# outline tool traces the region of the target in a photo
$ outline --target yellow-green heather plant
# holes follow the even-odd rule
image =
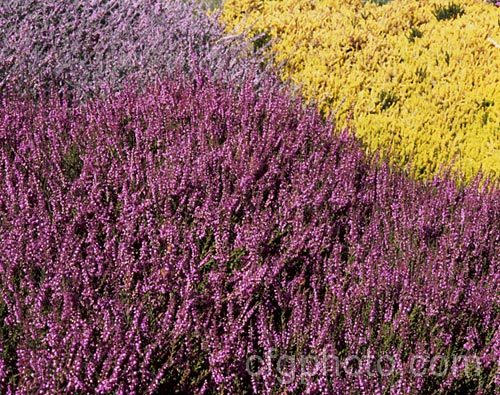
[[[311,0],[229,0],[225,3],[223,19],[229,28],[261,35],[270,42],[277,62],[283,64],[283,77],[300,85],[306,98],[317,100],[322,110],[327,113],[335,112],[339,122],[344,122],[351,112],[356,132],[370,151],[381,149],[390,153],[393,161],[403,166],[411,164],[417,178],[427,178],[439,172],[444,166],[460,172],[468,179],[480,172],[497,179],[500,174],[500,36],[500,16],[498,7],[478,0],[464,0],[457,3],[434,0],[411,1]]]

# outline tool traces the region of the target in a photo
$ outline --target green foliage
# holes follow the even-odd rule
[[[484,99],[480,102],[476,102],[476,103],[480,109],[484,109],[483,110],[494,105],[494,101],[492,100]]]
[[[427,76],[427,69],[424,67],[418,67],[416,71],[416,75],[417,75],[418,82],[423,82],[424,80]]]
[[[63,156],[61,165],[64,176],[70,181],[76,180],[79,176],[82,170],[83,166],[83,162],[80,156],[79,150],[76,145],[72,145],[68,151]]]
[[[215,247],[215,237],[213,232],[210,228],[206,233],[204,237],[201,238],[198,242],[198,246],[200,250],[200,257],[201,259],[205,258],[208,254],[212,252]]]
[[[409,34],[408,39],[408,41],[413,43],[418,38],[419,38],[423,37],[423,33],[418,28],[414,27],[412,27]]]
[[[257,52],[266,47],[270,42],[272,37],[268,32],[265,31],[258,34],[257,34],[253,41],[254,51]]]
[[[230,259],[227,263],[226,267],[228,272],[231,273],[235,271],[236,270],[240,269],[242,260],[243,258],[247,253],[246,249],[244,248],[235,248],[231,253]]]
[[[17,349],[21,334],[21,331],[18,327],[5,324],[5,319],[9,314],[7,305],[0,299],[0,344],[2,347],[2,352],[1,357],[7,365],[10,372],[10,377],[9,381],[12,383],[16,382],[18,378],[17,359]]]
[[[384,5],[390,2],[392,0],[366,0],[365,3],[366,4],[367,2],[375,4],[380,6],[383,5]]]
[[[378,99],[376,103],[376,105],[380,106],[381,110],[385,110],[389,108],[396,103],[399,99],[399,98],[395,93],[384,90],[382,90],[379,94]]]
[[[446,6],[439,6],[435,7],[433,13],[437,20],[441,21],[442,20],[446,20],[455,19],[464,15],[465,11],[461,5],[454,3],[450,3]]]

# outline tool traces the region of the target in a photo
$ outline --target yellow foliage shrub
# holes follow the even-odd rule
[[[417,178],[427,178],[438,173],[443,166],[462,172],[468,180],[480,171],[494,178],[500,176],[500,44],[500,9],[479,0],[462,0],[458,2],[464,13],[438,18],[438,7],[446,8],[451,2],[435,0],[393,0],[381,5],[386,1],[336,0],[227,0],[224,6],[223,19],[229,29],[254,35],[262,33],[271,39],[271,46],[277,62],[283,65],[283,79],[290,79],[301,87],[306,98],[316,100],[323,112],[334,112],[340,124],[352,113],[356,132],[369,150],[390,151],[392,160],[402,166],[412,165]]]

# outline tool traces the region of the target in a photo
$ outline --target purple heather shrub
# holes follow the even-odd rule
[[[368,159],[357,141],[345,130],[332,135],[332,124],[272,81],[262,81],[263,89],[255,90],[251,75],[237,89],[196,72],[192,78],[181,73],[140,90],[130,86],[105,98],[74,107],[58,95],[40,101],[3,96],[0,117],[0,392],[11,394],[48,393],[52,394],[277,393],[486,393],[495,391],[500,343],[498,305],[500,266],[500,195],[498,188],[478,183],[461,188],[445,178],[419,184],[381,162]],[[453,369],[437,369],[435,355],[449,364],[454,357],[474,357],[474,370],[469,363],[455,364]],[[328,355],[329,363],[308,368],[317,356]],[[414,372],[415,356],[430,363]],[[374,361],[384,368],[375,370]]]
[[[236,83],[253,70],[266,67],[255,53],[254,47],[240,38],[226,35],[218,22],[218,13],[209,14],[202,1],[146,0],[123,1],[119,0],[9,0],[0,2],[0,88],[15,87],[18,91],[34,95],[53,90],[70,94],[77,100],[104,91],[119,89],[125,81],[132,79],[145,83],[153,78],[178,69],[192,71],[193,62],[212,72],[218,79],[231,83]]]

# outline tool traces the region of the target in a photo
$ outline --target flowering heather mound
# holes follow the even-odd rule
[[[191,70],[193,62],[211,71],[217,77],[228,82],[236,82],[253,69],[262,67],[258,57],[252,57],[245,42],[226,36],[215,15],[209,17],[199,1],[146,0],[120,1],[116,0],[11,0],[0,1],[0,88],[10,85],[22,92],[33,94],[56,87],[60,92],[69,91],[77,100],[107,89],[117,90],[128,78],[134,78],[142,83],[166,72],[178,69]]]
[[[226,0],[224,18],[231,27],[264,35],[275,53],[277,62],[284,63],[283,75],[301,86],[306,97],[315,100],[325,112],[334,111],[342,123],[352,111],[356,133],[369,151],[381,150],[391,153],[392,160],[399,165],[411,167],[419,178],[430,178],[442,171],[443,166],[464,174],[467,180],[474,179],[478,172],[500,179],[500,25],[498,8],[481,0],[272,0]]]
[[[476,185],[459,190],[446,180],[420,185],[380,165],[369,164],[355,140],[343,132],[331,138],[331,125],[271,83],[257,95],[248,80],[241,89],[219,87],[199,74],[194,80],[178,76],[138,93],[131,87],[104,100],[77,108],[58,98],[37,104],[4,96],[0,108],[0,383],[1,393],[160,393],[182,391],[199,393],[296,392],[430,393],[442,389],[493,391],[500,341],[498,326],[500,194],[496,188],[482,193]],[[277,356],[319,355],[323,353],[344,358],[353,355],[391,358],[393,365],[370,377],[365,369],[355,377],[356,366],[347,365],[338,375],[331,363],[311,374],[277,366]],[[413,357],[476,356],[476,370],[458,363],[442,377],[435,374],[410,374]]]

